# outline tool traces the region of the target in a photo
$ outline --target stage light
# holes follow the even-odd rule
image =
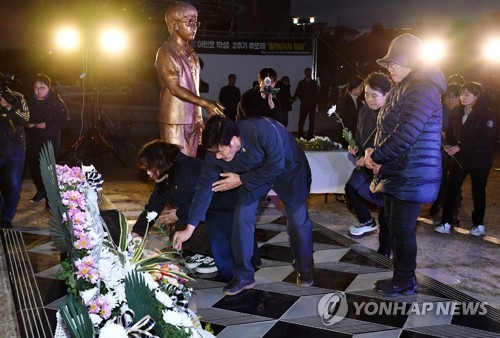
[[[58,47],[62,49],[69,50],[75,49],[79,46],[80,42],[79,34],[76,30],[69,28],[63,28],[56,33],[56,42]]]
[[[444,41],[436,39],[432,39],[424,42],[423,55],[424,60],[430,63],[437,63],[441,61],[444,57],[446,53],[446,44]]]
[[[500,38],[495,38],[497,39],[492,39],[485,44],[484,51],[484,56],[487,60],[492,61],[500,62]]]
[[[124,32],[116,29],[107,29],[102,32],[100,39],[101,46],[103,50],[111,54],[115,54],[123,52],[127,46],[127,40],[126,36]]]

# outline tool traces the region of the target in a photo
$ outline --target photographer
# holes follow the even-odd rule
[[[51,142],[53,147],[56,158],[59,151],[61,139],[61,132],[70,122],[68,108],[59,95],[51,87],[51,80],[46,74],[37,74],[33,80],[33,90],[26,98],[30,113],[30,118],[29,122],[26,126],[27,158],[30,173],[37,190],[36,194],[29,201],[35,203],[39,202],[45,198],[46,194],[42,179],[39,161],[40,153],[43,146],[49,141]]]
[[[279,89],[274,89],[277,79],[277,74],[275,70],[271,68],[263,68],[258,75],[259,91],[247,91],[242,96],[238,108],[237,121],[256,116],[263,116],[272,118],[283,124],[283,120],[281,112],[281,105],[275,94]]]
[[[26,145],[24,127],[28,123],[29,117],[29,110],[22,94],[12,91],[7,87],[13,79],[0,73],[1,82],[0,87],[0,186],[1,193],[0,200],[1,211],[0,216],[0,228],[11,228],[13,219],[17,209],[22,180],[22,175],[24,167]]]

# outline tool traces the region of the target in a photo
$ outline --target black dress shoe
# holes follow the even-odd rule
[[[387,279],[379,280],[375,281],[374,285],[375,285],[376,288],[379,285],[385,284],[389,283],[393,281],[393,278],[389,278]],[[417,281],[415,275],[412,279],[412,281],[415,283],[413,284],[417,284]]]
[[[298,273],[297,276],[296,283],[298,286],[305,287],[309,287],[313,285],[314,281],[313,275],[310,273]]]
[[[5,229],[9,229],[13,228],[12,223],[10,221],[6,220],[1,220],[0,223],[0,228]]]
[[[46,197],[46,193],[44,192],[37,191],[35,195],[30,200],[31,203],[37,203],[44,199]]]
[[[412,295],[416,292],[417,288],[416,278],[412,278],[411,280],[407,281],[395,281],[391,279],[391,281],[384,280],[375,285],[375,291],[379,294],[383,296],[390,297],[395,297],[399,295]]]
[[[244,290],[253,288],[256,284],[254,279],[249,280],[245,280],[233,279],[223,288],[223,293],[226,295],[234,295],[238,294]]]

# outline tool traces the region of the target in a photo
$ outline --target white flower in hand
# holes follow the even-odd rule
[[[158,213],[154,211],[152,211],[147,213],[146,218],[148,222],[149,223],[155,220],[158,215]]]
[[[327,114],[329,117],[336,112],[336,105],[333,105],[327,112]]]

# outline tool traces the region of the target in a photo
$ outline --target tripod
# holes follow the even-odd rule
[[[124,167],[126,167],[125,162],[121,159],[107,140],[103,131],[104,130],[108,136],[110,134],[102,119],[103,110],[100,102],[101,90],[100,86],[96,86],[91,96],[90,117],[90,125],[86,131],[78,138],[63,156],[64,159],[69,153],[73,152],[75,157],[78,151],[84,144],[89,143],[89,148],[91,156],[98,157],[109,152],[113,154]]]

